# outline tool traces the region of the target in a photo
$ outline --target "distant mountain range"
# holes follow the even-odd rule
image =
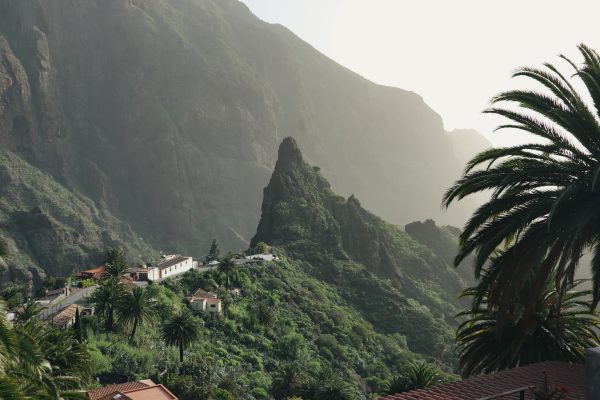
[[[83,201],[96,218],[94,232],[112,231],[104,240],[94,233],[94,252],[108,244],[125,243],[135,255],[143,248],[202,255],[214,237],[227,249],[245,249],[259,221],[263,190],[275,166],[277,146],[286,135],[294,137],[310,162],[321,167],[335,191],[345,196],[354,193],[367,207],[395,225],[429,217],[443,223],[462,224],[471,209],[469,203],[443,213],[440,207],[441,194],[458,175],[466,158],[489,144],[476,133],[445,132],[441,119],[417,94],[372,83],[327,58],[282,26],[262,22],[237,0],[97,0],[75,1],[53,0],[0,0],[0,146],[8,152],[4,160],[19,160]],[[0,236],[13,237],[13,250],[52,272],[67,271],[86,260],[85,256],[40,260],[12,219],[0,217]],[[45,198],[22,200],[18,212],[46,218],[52,215]],[[78,220],[66,218],[61,223],[76,231]]]

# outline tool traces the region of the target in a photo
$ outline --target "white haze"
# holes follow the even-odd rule
[[[600,38],[597,21],[600,10],[600,1],[517,0],[492,1],[482,0],[423,0],[415,1],[391,0],[243,0],[253,12],[263,20],[284,25],[319,50],[341,64],[377,83],[408,89],[422,95],[427,103],[443,117],[446,129],[473,128],[484,134],[496,145],[514,144],[526,138],[517,132],[491,133],[501,120],[481,113],[489,104],[490,98],[501,91],[513,88],[533,87],[522,79],[510,79],[511,71],[520,66],[538,66],[547,61],[559,64],[567,73],[571,69],[556,56],[561,53],[579,61],[576,45],[582,42],[600,50]]]

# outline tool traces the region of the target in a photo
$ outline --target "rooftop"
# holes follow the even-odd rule
[[[72,304],[67,307],[56,314],[51,319],[53,325],[60,327],[65,327],[74,319],[78,308],[81,312],[82,307],[75,304]]]
[[[585,366],[581,364],[573,364],[552,361],[539,363],[498,372],[486,375],[480,375],[460,381],[438,385],[430,388],[411,391],[383,397],[379,400],[480,400],[489,396],[494,396],[520,388],[534,385],[540,390],[543,384],[543,371],[547,372],[550,388],[565,386],[568,390],[568,399],[585,399]],[[519,399],[519,392],[495,398],[499,400],[508,400]],[[527,390],[524,399],[533,399],[531,391]]]
[[[135,381],[105,386],[101,388],[89,390],[87,393],[88,399],[93,400],[107,399],[111,399],[113,397],[107,397],[107,396],[116,394],[121,393],[125,393],[129,391],[149,387],[150,382],[153,386],[155,384],[150,380],[143,381]]]
[[[161,270],[168,268],[174,265],[178,264],[191,258],[192,257],[181,256],[178,256],[171,258],[161,262],[156,266]]]
[[[98,267],[82,271],[81,270],[82,275],[83,273],[88,274],[97,274],[104,273],[106,270],[106,266],[98,266]]]

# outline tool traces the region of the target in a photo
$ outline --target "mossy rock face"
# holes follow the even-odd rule
[[[262,190],[275,166],[277,146],[283,135],[295,137],[309,160],[321,167],[335,189],[345,196],[355,192],[366,207],[396,224],[427,216],[461,221],[468,214],[460,207],[443,214],[438,205],[444,190],[460,173],[462,163],[453,155],[451,137],[444,131],[441,118],[415,93],[377,85],[336,64],[282,26],[262,22],[238,0],[96,0],[69,2],[61,0],[0,0],[0,145],[9,148],[69,188],[80,192],[125,221],[157,248],[202,255],[216,237],[226,251],[245,249],[260,217]]]
[[[107,248],[116,247],[123,247],[131,261],[147,261],[157,256],[156,252],[133,232],[129,226],[105,211],[97,209],[90,199],[80,194],[69,190],[54,180],[51,176],[40,171],[13,153],[0,147],[0,238],[7,246],[8,254],[2,261],[0,268],[0,283],[9,281],[31,283],[35,286],[39,284],[46,274],[56,276],[67,276],[76,270],[91,267],[102,261]]]
[[[452,347],[452,332],[458,304],[457,296],[466,285],[447,262],[429,247],[415,240],[408,234],[364,209],[355,195],[345,199],[333,193],[330,185],[318,170],[305,163],[295,140],[286,137],[279,148],[279,157],[269,184],[265,189],[261,220],[251,246],[263,241],[277,247],[292,259],[307,262],[304,268],[314,276],[335,286],[342,297],[360,312],[362,316],[381,332],[404,335],[410,349],[421,353],[438,356]],[[433,224],[432,232],[443,233]]]

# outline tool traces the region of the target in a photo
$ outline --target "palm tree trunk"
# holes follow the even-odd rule
[[[130,344],[133,343],[133,342],[136,332],[138,325],[138,318],[135,318],[134,321],[132,330],[130,335],[129,342]]]
[[[180,363],[183,363],[184,351],[184,346],[183,342],[180,342],[179,345],[179,349]]]
[[[111,306],[108,307],[108,312],[106,326],[107,324],[107,330],[112,331],[113,327],[113,318],[114,316],[113,311],[113,307]]]

